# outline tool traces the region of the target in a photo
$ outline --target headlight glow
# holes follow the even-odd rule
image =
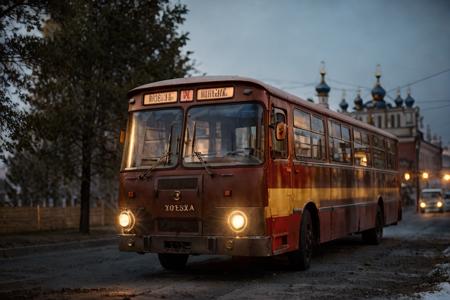
[[[228,223],[232,230],[236,232],[241,232],[246,228],[247,224],[247,217],[244,212],[238,211],[234,211],[229,215],[228,219]]]
[[[427,205],[423,202],[421,202],[420,205],[421,208],[425,208],[426,206]]]
[[[118,220],[121,227],[127,230],[129,230],[133,228],[135,221],[134,215],[130,211],[126,210],[120,213]]]
[[[440,208],[443,206],[443,203],[440,201],[437,202],[437,207]]]

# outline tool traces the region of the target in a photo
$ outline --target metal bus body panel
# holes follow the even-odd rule
[[[253,235],[263,235],[265,231],[263,211],[266,194],[264,189],[265,183],[263,166],[241,168],[213,168],[213,172],[226,172],[227,176],[223,177],[216,175],[212,177],[206,173],[204,169],[186,169],[162,170],[154,171],[147,179],[139,179],[140,172],[122,172],[120,176],[119,197],[119,206],[144,215],[146,220],[151,219],[152,221],[142,224],[143,228],[139,233],[145,234],[152,233],[161,233],[155,223],[157,219],[166,218],[171,218],[179,220],[186,219],[196,219],[202,221],[201,229],[196,232],[197,234],[212,235],[228,235],[232,233],[227,224],[228,213],[237,208],[249,211],[249,217],[260,212],[262,220],[257,222],[250,220],[247,230],[243,233]],[[185,179],[195,180],[195,187],[182,187]],[[163,187],[160,182],[171,181],[170,187]],[[174,192],[180,192],[179,200],[175,198]],[[133,198],[127,197],[130,192],[134,194]],[[225,192],[229,192],[231,196],[225,196]],[[174,205],[184,206],[178,209]],[[191,204],[194,209],[190,210]],[[138,225],[141,220],[137,220]]]
[[[212,177],[206,173],[204,169],[189,169],[161,170],[155,171],[148,179],[138,179],[138,172],[122,172],[120,176],[120,207],[131,210],[136,216],[136,225],[134,231],[120,235],[120,249],[124,251],[168,253],[217,254],[266,256],[271,254],[270,239],[266,234],[264,211],[264,205],[267,195],[265,187],[264,166],[241,168],[213,168],[213,172],[226,172],[227,176],[223,177],[216,175]],[[227,223],[227,219],[230,213],[237,209],[244,212],[248,218],[248,225],[245,230],[237,234],[230,229]],[[165,205],[194,205],[194,211],[167,210]],[[196,187],[190,186],[186,189],[176,183],[187,179],[194,179],[198,180]],[[159,189],[159,183],[170,179],[170,188],[163,187]],[[185,250],[182,246],[170,248],[170,244],[189,245]],[[174,192],[180,192],[180,199],[174,200]],[[127,198],[128,192],[134,192],[134,198]],[[151,246],[145,244],[144,241],[151,242]]]
[[[128,112],[152,109],[174,107],[181,107],[185,110],[192,106],[215,104],[234,103],[242,101],[260,101],[267,110],[268,92],[263,88],[253,82],[249,82],[245,81],[241,82],[217,81],[209,82],[210,81],[202,83],[190,83],[182,86],[176,85],[167,85],[157,86],[151,89],[144,90],[129,91],[129,98],[133,100],[128,106]],[[177,91],[180,96],[181,92],[187,90],[193,90],[193,100],[189,101],[164,104],[144,105],[144,95],[152,93],[159,93]],[[234,87],[234,96],[229,98],[213,100],[215,99],[197,101],[196,97],[198,89],[204,89],[220,87],[222,86],[227,86]]]
[[[374,227],[378,203],[381,199],[385,224],[392,224],[398,222],[400,206],[398,173],[394,170],[380,170],[370,167],[358,167],[351,164],[342,164],[331,162],[327,147],[327,157],[324,161],[305,160],[299,160],[295,158],[293,140],[293,114],[288,113],[288,133],[290,155],[285,159],[275,159],[269,162],[268,184],[269,188],[269,204],[266,210],[268,229],[273,239],[274,254],[291,251],[298,248],[298,241],[301,218],[301,214],[307,205],[311,205],[318,210],[318,242],[322,243],[335,239],[341,238],[351,233],[360,232]],[[323,116],[326,125],[329,117],[347,122],[342,124],[352,127],[367,129],[368,124],[361,126],[360,122],[337,117],[334,113],[318,108],[311,109],[308,105],[284,102],[276,97],[271,97],[273,106],[282,108],[291,113],[296,107]],[[396,140],[392,135],[382,132],[384,137]],[[380,134],[380,129],[370,128],[373,133]],[[326,129],[325,136],[327,146],[329,137]],[[280,236],[284,238],[282,242],[276,241]],[[279,247],[285,250],[278,251]]]
[[[299,231],[301,219],[301,214],[307,204],[313,203],[318,210],[319,226],[319,242],[321,243],[344,237],[351,233],[360,232],[374,227],[378,201],[382,201],[385,221],[386,226],[398,222],[398,213],[401,208],[399,200],[398,176],[395,172],[370,169],[354,168],[342,168],[325,164],[319,165],[312,165],[299,162],[294,162],[293,188],[274,188],[269,185],[269,206],[265,210],[278,213],[268,218],[267,222],[268,231],[274,239],[273,246],[275,250],[279,247],[279,243],[275,241],[275,237],[284,234],[289,238],[285,242],[287,252],[297,248]]]
[[[129,91],[128,97],[137,100],[134,105],[129,105],[129,111],[136,109],[142,108],[139,103],[142,99],[142,95],[151,91],[165,91],[182,90],[190,88],[196,89],[201,88],[223,86],[229,84],[233,84],[241,90],[237,92],[245,96],[244,91],[247,87],[256,89],[244,99],[250,100],[252,98],[263,99],[268,102],[268,94],[284,102],[300,106],[305,108],[318,114],[351,124],[374,133],[396,140],[397,137],[381,129],[340,113],[336,112],[313,103],[272,86],[261,81],[250,78],[238,76],[202,76],[200,77],[191,77],[167,80],[143,85],[135,88]],[[256,93],[262,93],[260,97],[255,97]],[[234,99],[236,99],[236,95],[241,95],[236,93]],[[184,103],[177,103],[182,105]],[[162,105],[165,107],[168,105]]]
[[[120,250],[142,252],[171,252],[170,248],[162,249],[164,241],[189,242],[194,248],[189,253],[211,253],[212,249],[215,254],[246,255],[254,255],[253,252],[260,256],[271,255],[270,238],[266,234],[264,207],[267,202],[267,187],[265,175],[267,156],[265,153],[263,164],[256,166],[246,166],[208,167],[214,175],[210,176],[201,164],[198,168],[184,167],[180,161],[174,169],[154,169],[146,179],[138,179],[145,170],[130,170],[122,171],[120,176],[119,205],[122,209],[129,209],[136,213],[137,224],[132,232],[121,234]],[[174,107],[181,107],[185,113],[190,107],[251,101],[259,101],[264,107],[264,125],[267,121],[267,91],[251,82],[208,82],[203,84],[197,84],[160,86],[141,90],[130,97],[134,100],[129,105],[129,112]],[[144,96],[149,93],[190,90],[194,93],[193,101],[151,105],[144,105]],[[234,96],[228,99],[196,101],[197,90],[225,86],[234,86]],[[228,214],[238,209],[246,213],[249,221],[246,229],[238,234],[232,231],[227,223]],[[194,188],[184,189],[172,183],[194,179],[197,183]],[[151,248],[144,246],[144,240],[154,240]],[[159,182],[166,182],[173,181],[167,185],[171,188],[160,188]],[[174,192],[178,192],[182,195],[178,200],[174,200]],[[129,192],[133,192],[134,198],[128,198]],[[267,141],[267,130],[263,139]]]
[[[202,254],[240,256],[254,256],[265,257],[273,255],[271,240],[270,236],[247,236],[243,237],[235,236],[189,236],[157,235],[149,235],[137,236],[133,234],[122,234],[119,238],[119,249],[123,251],[143,253],[148,252],[154,253],[195,254],[193,255]]]
[[[121,172],[120,207],[148,211],[150,221],[145,230],[130,234],[121,235],[120,249],[125,251],[186,253],[199,254],[219,254],[261,256],[274,255],[298,249],[301,215],[307,205],[313,205],[317,210],[320,243],[374,227],[379,198],[383,201],[385,224],[397,223],[400,209],[398,176],[395,171],[386,171],[331,163],[327,154],[327,160],[319,163],[297,160],[294,156],[294,147],[292,121],[294,108],[300,107],[322,116],[326,119],[331,118],[396,141],[395,137],[375,127],[320,107],[255,80],[239,77],[206,77],[174,80],[142,86],[130,91],[129,96],[136,101],[128,107],[130,111],[167,107],[182,107],[185,112],[190,106],[260,100],[266,110],[264,118],[267,126],[272,105],[286,110],[288,119],[288,134],[289,156],[285,159],[270,159],[270,128],[265,128],[265,161],[261,166],[221,168],[210,168],[214,173],[234,175],[210,177],[203,168],[197,169],[184,168],[180,165],[170,170],[154,170],[149,179],[133,181],[130,177],[135,177],[142,172],[129,171]],[[190,194],[186,190],[186,201],[201,201],[201,209],[181,217],[175,212],[162,212],[160,207],[151,207],[161,199],[161,203],[170,202],[173,191],[161,191],[155,188],[157,180],[170,177],[196,177],[201,183],[201,189]],[[231,85],[235,87],[234,97],[229,99],[198,101],[187,102],[171,104],[143,106],[143,98],[146,93],[191,89],[196,93],[197,89]],[[167,218],[200,220],[200,232],[160,232],[154,220],[158,218],[155,211]],[[251,215],[252,222],[247,231],[237,234],[232,232],[227,225],[225,216],[234,209],[246,209],[246,213]],[[189,241],[191,248],[181,246],[175,249],[165,246],[166,241],[182,245]],[[136,199],[127,199],[128,190],[136,189]],[[224,190],[232,190],[232,197],[224,197]],[[325,138],[328,146],[328,133]]]

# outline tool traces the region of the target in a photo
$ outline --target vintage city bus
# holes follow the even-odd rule
[[[210,254],[237,256],[273,256],[287,253],[291,265],[299,270],[309,268],[313,248],[319,244],[355,233],[362,233],[362,238],[369,243],[378,244],[382,238],[383,226],[397,223],[401,218],[400,187],[397,172],[397,139],[389,133],[292,95],[259,81],[241,77],[222,76],[175,79],[138,86],[129,92],[129,121],[125,140],[123,160],[120,177],[118,221],[121,227],[119,249],[125,251],[157,253],[162,266],[168,269],[179,269],[185,267],[189,255]]]

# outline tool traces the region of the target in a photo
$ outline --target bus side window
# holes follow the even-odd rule
[[[341,129],[341,124],[334,121],[329,121],[329,146],[330,156],[333,161],[345,163],[352,163],[352,154],[350,138],[350,131],[348,127],[342,126],[342,132]]]
[[[294,113],[294,143],[295,155],[297,159],[308,158],[320,160],[325,159],[325,148],[324,127],[323,120],[320,118],[295,108]]]
[[[351,135],[350,128],[342,125],[341,129],[343,142],[342,143],[342,153],[343,161],[347,163],[352,163],[352,154],[351,139]]]
[[[373,166],[376,168],[384,169],[386,167],[385,156],[385,152],[384,139],[373,134],[372,138],[373,158]]]
[[[387,164],[387,168],[390,169],[396,169],[397,155],[397,151],[396,146],[393,140],[387,139],[386,142],[386,146]]]
[[[286,119],[286,114],[283,110],[276,108],[274,108],[272,112],[271,124],[273,125],[272,132],[272,147],[271,151],[272,155],[272,158],[276,159],[277,158],[287,158],[287,152],[288,146],[287,148],[288,143],[286,138],[283,140],[277,140],[276,135],[276,124],[281,122],[287,124]]]
[[[354,159],[355,165],[360,166],[367,167],[371,166],[371,161],[370,148],[367,134],[356,129],[354,129]]]

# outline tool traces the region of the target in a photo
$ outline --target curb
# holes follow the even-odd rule
[[[72,250],[77,249],[98,247],[114,245],[114,244],[118,245],[118,237],[110,237],[108,238],[97,239],[89,240],[58,243],[54,243],[38,245],[18,247],[12,248],[0,248],[0,257],[6,258],[10,257],[14,257],[23,256],[40,253],[64,250]]]

